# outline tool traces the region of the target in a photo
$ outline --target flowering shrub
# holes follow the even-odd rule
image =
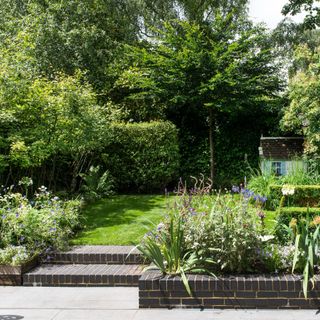
[[[198,273],[208,272],[212,274],[227,273],[272,272],[292,272],[297,271],[303,274],[303,290],[306,298],[309,280],[313,279],[314,274],[320,269],[320,256],[319,252],[320,240],[320,215],[309,219],[309,210],[305,219],[292,218],[290,225],[284,225],[273,234],[268,234],[264,224],[266,214],[264,210],[267,198],[243,187],[233,186],[231,192],[212,194],[210,185],[205,186],[200,179],[200,186],[188,190],[180,184],[174,204],[170,206],[167,218],[157,226],[155,230],[148,233],[139,247],[143,254],[150,260],[165,274],[180,274],[189,293],[191,293],[186,280],[185,272]],[[283,186],[284,197],[295,193],[295,189],[289,186]]]
[[[211,199],[212,204],[210,210],[201,212],[194,209],[186,219],[185,226],[186,246],[191,248],[197,252],[201,251],[212,258],[216,263],[215,270],[219,272],[244,272],[253,271],[258,263],[259,257],[256,250],[262,246],[260,236],[263,231],[263,220],[265,215],[262,209],[264,197],[259,196],[248,190],[240,189],[240,197],[231,196],[230,194],[219,194]],[[256,205],[255,207],[250,204],[250,201],[254,201]]]
[[[27,260],[33,255],[39,253],[43,253],[51,249],[60,249],[66,246],[68,239],[79,223],[78,213],[80,206],[80,200],[63,201],[51,194],[46,187],[41,186],[32,201],[21,193],[13,191],[13,187],[4,190],[0,197],[0,243],[2,262],[13,263],[21,262],[23,257]],[[26,252],[26,254],[21,253]]]
[[[14,266],[19,265],[29,260],[33,257],[33,255],[30,251],[29,253],[27,249],[25,246],[14,246],[10,245],[3,249],[0,249],[0,264],[7,264],[9,263]]]
[[[173,241],[171,234],[173,230],[179,229],[180,236],[174,239],[180,243],[175,247],[179,248],[179,254],[173,259],[180,259],[175,261],[175,265],[179,265],[189,256],[196,257],[199,267],[189,271],[196,272],[206,269],[214,273],[239,273],[257,271],[261,270],[261,264],[266,260],[264,254],[270,241],[266,244],[261,237],[265,234],[264,223],[265,214],[263,208],[267,197],[255,194],[249,190],[234,186],[231,194],[227,192],[213,195],[208,187],[200,183],[200,187],[195,187],[190,190],[182,187],[178,188],[176,200],[169,210],[168,218],[158,225],[157,229],[148,234],[140,247],[142,252],[146,254],[152,261],[161,255],[163,267],[159,268],[163,273],[172,273],[165,267],[173,263],[163,254],[159,254],[170,247]],[[281,264],[268,261],[270,266]],[[159,241],[159,239],[172,239],[168,242]],[[263,266],[263,272],[267,268]],[[174,272],[179,273],[178,268]]]

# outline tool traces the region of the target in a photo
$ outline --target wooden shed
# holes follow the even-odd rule
[[[300,137],[261,137],[260,142],[259,153],[262,173],[269,174],[273,173],[279,176],[287,174],[295,170],[306,170],[307,166],[306,162],[302,159],[304,148],[304,138]]]

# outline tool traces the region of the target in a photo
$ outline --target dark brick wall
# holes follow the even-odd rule
[[[286,275],[277,276],[263,275],[237,276],[218,277],[218,278],[202,275],[189,275],[188,280],[194,296],[190,297],[186,291],[180,277],[161,276],[158,272],[145,272],[139,280],[139,308],[246,308],[297,309],[320,308],[320,276],[315,282],[315,286],[312,290],[311,285],[308,299],[304,298],[302,290],[302,282],[300,276]]]
[[[33,268],[38,265],[39,259],[38,261],[38,257],[35,257],[35,258],[28,262],[20,266],[18,266],[0,265],[0,285],[9,285],[18,286],[22,285],[22,280],[23,274],[27,272]]]

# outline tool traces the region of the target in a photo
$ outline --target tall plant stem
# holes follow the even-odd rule
[[[215,162],[214,145],[213,134],[214,118],[214,114],[212,108],[210,108],[209,111],[209,136],[210,154],[210,178],[212,181],[212,182],[214,181],[215,171]]]

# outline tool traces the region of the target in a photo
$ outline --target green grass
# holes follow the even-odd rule
[[[265,226],[267,231],[271,232],[273,231],[275,226],[276,226],[277,212],[275,211],[264,211],[266,216],[265,221]]]
[[[166,207],[169,200],[162,195],[121,195],[102,200],[86,206],[83,212],[84,228],[71,240],[71,244],[76,245],[84,244],[91,245],[135,245],[139,243],[146,232],[154,228],[164,217],[166,213]],[[276,211],[266,211],[265,225],[267,230],[272,231],[275,225]]]
[[[138,244],[146,232],[152,228],[152,222],[157,225],[165,215],[167,201],[165,196],[155,195],[124,195],[120,196],[115,196],[111,198],[101,200],[93,204],[89,205],[85,208],[83,213],[84,219],[84,229],[80,232],[71,240],[71,244],[114,245],[123,245]]]

